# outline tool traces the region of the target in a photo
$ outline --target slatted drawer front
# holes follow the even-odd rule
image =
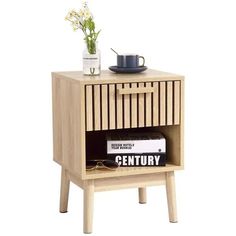
[[[159,82],[146,82],[114,84],[90,85],[85,85],[85,105],[86,131],[131,128],[144,127],[170,125],[178,125],[180,122],[180,102],[181,90],[180,81],[163,81]]]

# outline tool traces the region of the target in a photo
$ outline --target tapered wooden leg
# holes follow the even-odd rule
[[[141,204],[145,204],[146,202],[146,188],[144,187],[140,188],[138,188],[139,196],[139,203]]]
[[[60,212],[62,213],[66,213],[67,211],[68,206],[68,202],[69,192],[70,182],[67,175],[67,171],[62,166],[61,175],[61,182],[60,199]]]
[[[175,185],[175,180],[174,171],[170,172],[167,172],[166,175],[166,187],[167,201],[168,205],[169,219],[170,222],[175,223],[177,222],[177,211],[176,202]]]
[[[92,233],[93,214],[93,210],[94,192],[94,181],[92,180],[87,180],[84,186],[84,233],[89,234],[87,233]]]

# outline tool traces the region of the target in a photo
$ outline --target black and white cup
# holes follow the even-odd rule
[[[134,54],[123,54],[121,55],[117,55],[117,67],[124,68],[132,68],[143,67],[145,63],[145,58],[142,56],[141,56]],[[140,64],[140,59],[143,59],[142,64]]]

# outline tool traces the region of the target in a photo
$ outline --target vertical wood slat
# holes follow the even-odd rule
[[[166,123],[166,82],[160,82],[160,125],[165,125]]]
[[[107,85],[102,85],[101,90],[102,95],[101,96],[102,102],[101,100],[102,106],[101,105],[102,112],[102,130],[107,130],[108,128],[108,98],[107,100],[108,96]]]
[[[159,108],[159,84],[158,82],[154,82],[153,85],[154,89],[155,87],[155,92],[153,94],[153,126],[158,126],[159,124],[159,111],[160,113]]]
[[[151,126],[152,124],[152,115],[151,117],[152,111],[152,106],[151,108],[152,104],[151,100],[152,98],[152,93],[146,93],[145,110],[146,108],[146,126]],[[146,87],[152,87],[151,83],[146,83]]]
[[[117,118],[117,127],[118,129],[122,129],[123,127],[123,103],[122,99],[123,101],[123,96],[117,93],[116,99],[117,107],[117,114],[116,112]],[[117,85],[116,84],[117,90],[122,88],[122,84],[118,84]]]
[[[132,94],[131,97],[131,126],[132,128],[136,128],[137,126],[137,114],[138,116],[137,111],[137,94]],[[137,83],[132,83],[131,86],[131,88],[137,88]]]
[[[91,85],[87,85],[86,88],[86,130],[88,131],[92,131],[93,129],[93,108],[92,91],[92,87]]]
[[[124,128],[130,128],[130,94],[126,94],[125,96],[124,94]],[[124,84],[124,88],[130,88],[130,84]]]
[[[180,122],[180,81],[175,81],[174,84],[174,124],[179,124]]]
[[[115,129],[115,85],[113,84],[109,84],[109,129]]]
[[[173,123],[173,81],[168,81],[167,84],[167,125],[172,125]]]
[[[101,115],[100,98],[100,85],[94,85],[94,130],[100,130],[101,128]]]
[[[116,94],[115,88],[116,89],[122,88],[122,84],[118,84],[115,86],[114,84],[102,85],[87,85],[85,90],[86,92],[86,131],[114,129],[131,128],[148,126],[169,125],[178,125],[180,122],[180,81],[163,81],[161,82],[153,82],[153,86],[155,89],[153,95],[150,93],[128,94],[122,95]],[[148,87],[152,86],[152,82],[140,83],[124,84],[124,88]],[[94,89],[91,87],[94,86]]]
[[[138,127],[144,127],[144,95],[145,94],[141,93],[139,94],[138,95],[138,99],[139,103],[138,101],[139,105],[138,103],[139,109],[139,113],[138,111],[139,120],[138,118],[139,122]],[[144,87],[144,83],[140,83],[139,82],[138,87]]]

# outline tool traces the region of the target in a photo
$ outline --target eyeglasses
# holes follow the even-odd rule
[[[115,170],[119,167],[118,163],[114,161],[110,160],[86,160],[86,170],[104,169]]]

